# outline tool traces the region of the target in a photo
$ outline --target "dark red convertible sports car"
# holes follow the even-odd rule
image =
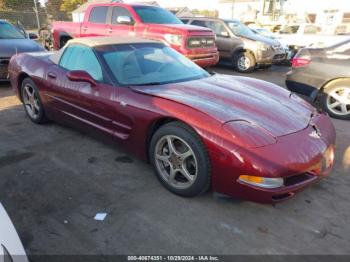
[[[73,39],[57,53],[20,54],[12,58],[9,66],[11,85],[23,103],[28,116],[34,122],[40,124],[49,119],[83,129],[107,135],[130,152],[151,162],[160,181],[169,191],[182,196],[195,196],[211,188],[216,192],[249,200],[268,203],[286,200],[302,189],[330,173],[334,159],[335,131],[329,117],[283,88],[267,82],[245,77],[237,77],[208,73],[172,49],[159,42],[134,38],[99,38]]]

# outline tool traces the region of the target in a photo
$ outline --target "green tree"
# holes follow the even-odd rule
[[[0,0],[0,10],[4,10],[5,8],[5,1],[4,0]]]
[[[63,0],[47,0],[46,4],[45,5],[47,14],[48,14],[50,19],[53,20],[67,20],[68,18],[67,13],[63,11],[60,10],[63,3]]]
[[[70,13],[81,5],[87,2],[87,0],[63,0],[63,1],[60,8],[61,11],[66,11],[64,12]]]
[[[34,1],[32,0],[2,0],[4,7],[11,10],[24,11],[32,11],[34,6]],[[38,8],[40,8],[41,7],[40,2],[39,0],[36,0]]]
[[[202,16],[207,17],[218,17],[218,11],[216,10],[203,10],[193,9],[192,12],[193,14]]]

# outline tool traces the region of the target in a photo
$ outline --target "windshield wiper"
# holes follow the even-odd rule
[[[132,84],[129,86],[146,86],[157,85],[161,85],[165,83],[157,82],[149,82],[151,83],[137,84]]]

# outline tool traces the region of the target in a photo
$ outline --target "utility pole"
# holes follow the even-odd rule
[[[231,18],[234,19],[234,10],[235,0],[232,0],[232,5],[231,14]]]
[[[37,4],[37,0],[33,0],[34,2],[34,8],[33,8],[36,15],[37,24],[38,28],[39,31],[40,29],[40,23],[38,9]]]

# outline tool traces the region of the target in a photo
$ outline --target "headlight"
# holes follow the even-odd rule
[[[200,39],[192,39],[188,41],[188,43],[189,47],[200,47],[202,44]]]
[[[264,129],[258,126],[242,120],[237,120],[239,121],[234,121],[228,122],[224,124],[223,128],[230,133],[235,141],[240,145],[247,148],[254,148],[261,147],[269,145],[276,143],[276,139]]]
[[[253,176],[245,175],[241,175],[238,180],[245,183],[255,186],[265,188],[278,188],[284,185],[284,181],[283,178],[269,178]]]
[[[271,46],[266,44],[262,42],[260,42],[259,41],[258,46],[261,51],[265,51],[269,50]]]
[[[181,46],[183,41],[183,37],[182,35],[172,34],[165,34],[165,36],[164,36],[166,41],[170,44],[178,46]]]
[[[189,39],[188,42],[188,46],[192,48],[199,47],[210,47],[215,45],[215,41],[214,38],[196,38],[192,39]]]

